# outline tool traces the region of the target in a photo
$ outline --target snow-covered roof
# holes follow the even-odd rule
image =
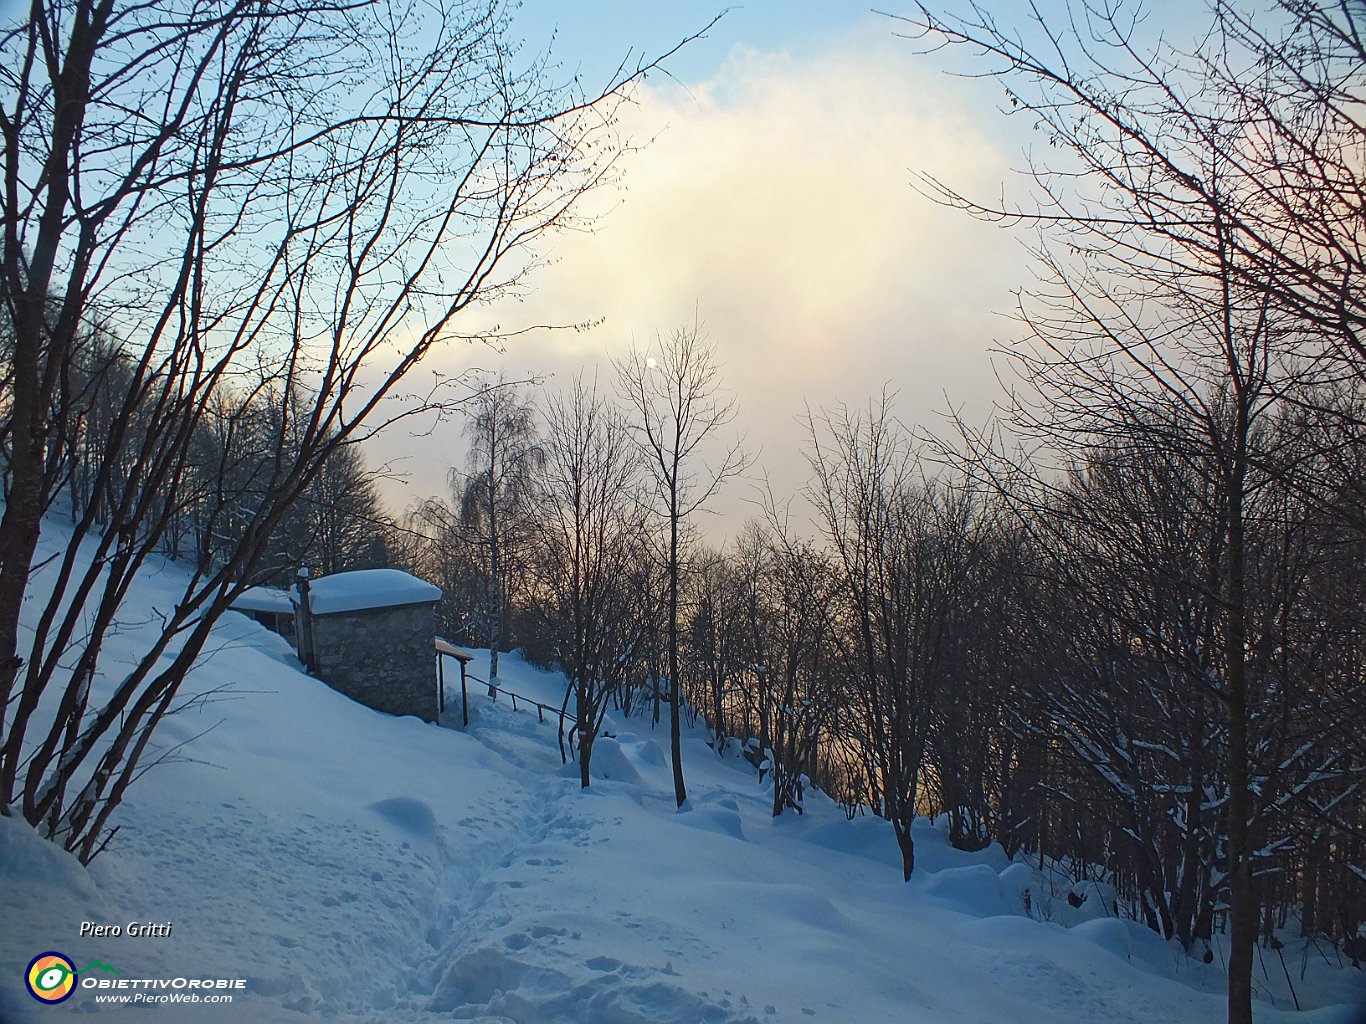
[[[311,581],[309,605],[313,615],[325,615],[353,611],[438,602],[442,595],[440,588],[400,570],[387,568],[350,571],[319,578]]]
[[[233,601],[230,607],[236,611],[288,614],[293,614],[293,600],[289,592],[275,588],[256,586],[246,590]]]
[[[473,660],[473,655],[461,649],[457,648],[441,637],[435,637],[434,647],[438,654],[446,654],[454,657],[459,661],[467,663]]]

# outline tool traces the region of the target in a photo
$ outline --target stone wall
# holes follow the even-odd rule
[[[313,616],[315,674],[338,691],[374,709],[396,715],[414,715],[428,722],[437,720],[436,674],[434,649],[435,627],[433,604],[421,604]]]

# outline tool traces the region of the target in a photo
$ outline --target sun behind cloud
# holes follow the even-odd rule
[[[589,331],[542,331],[512,340],[503,356],[478,348],[454,348],[431,357],[443,371],[474,364],[551,375],[548,387],[586,367],[610,375],[609,359],[697,317],[716,341],[727,381],[740,398],[740,426],[780,489],[795,488],[805,469],[792,438],[805,403],[862,402],[888,384],[900,391],[903,414],[912,421],[944,407],[943,395],[982,409],[996,387],[985,352],[1005,327],[992,311],[1010,308],[1009,287],[1019,281],[1023,258],[1005,233],[935,205],[912,188],[913,175],[925,171],[988,195],[997,194],[1016,144],[991,138],[967,112],[975,101],[961,83],[917,62],[908,45],[877,20],[814,56],[798,57],[736,45],[714,78],[698,83],[650,82],[638,89],[619,126],[627,138],[653,141],[625,157],[619,190],[593,201],[613,206],[591,231],[559,236],[548,264],[535,270],[520,301],[487,312],[499,324],[595,322]],[[442,490],[443,471],[420,468],[420,453],[405,465],[414,478],[405,495]],[[381,448],[401,448],[402,437],[391,437]]]

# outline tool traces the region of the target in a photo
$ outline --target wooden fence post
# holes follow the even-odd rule
[[[462,699],[462,710],[463,724],[466,728],[469,723],[469,715],[467,685],[467,675],[465,662],[461,659],[460,664]]]

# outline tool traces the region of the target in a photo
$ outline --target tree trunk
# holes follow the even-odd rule
[[[911,833],[911,821],[907,819],[894,818],[892,822],[897,844],[901,854],[903,870],[903,881],[909,881],[913,874],[915,861],[914,850],[914,843]]]
[[[670,745],[674,786],[677,806],[681,807],[687,798],[681,760],[681,688],[679,684],[678,634],[679,546],[679,517],[676,487],[671,495],[669,574],[669,612],[668,635],[670,715]]]
[[[488,501],[490,557],[490,617],[488,629],[489,643],[489,696],[496,698],[497,692],[499,664],[499,645],[501,641],[502,606],[499,526],[497,504],[496,449],[497,435],[495,426],[495,432],[491,437],[490,446]]]
[[[574,687],[576,698],[576,728],[579,745],[579,761],[581,788],[590,788],[590,767],[592,747],[596,738],[596,729],[591,729],[587,724],[596,717],[590,701],[589,684],[582,681],[576,681]]]
[[[38,541],[40,523],[46,499],[44,464],[46,399],[39,383],[39,352],[41,348],[41,306],[35,312],[31,295],[24,295],[15,305],[20,315],[15,325],[14,385],[11,412],[7,499],[0,525],[0,707],[9,708],[14,686],[24,662],[19,652],[19,620],[30,569]],[[7,772],[0,789],[0,808],[7,808],[12,800],[14,772]],[[4,739],[3,721],[0,721],[0,742]]]
[[[1229,857],[1230,946],[1228,974],[1228,1024],[1253,1024],[1251,984],[1257,924],[1257,899],[1253,880],[1250,823],[1252,808],[1246,634],[1244,488],[1245,484],[1246,404],[1240,401],[1238,432],[1234,439],[1237,449],[1233,456],[1227,500],[1227,526],[1228,532],[1225,649],[1228,673],[1224,698],[1229,721],[1228,773],[1230,786],[1228,831]]]

